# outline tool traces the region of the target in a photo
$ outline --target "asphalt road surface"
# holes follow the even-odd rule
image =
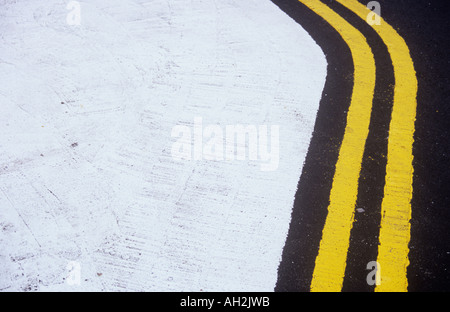
[[[297,193],[289,234],[281,263],[276,291],[448,291],[450,287],[448,267],[450,260],[450,238],[446,231],[450,225],[449,192],[450,181],[448,136],[450,127],[448,102],[449,98],[449,61],[445,51],[449,48],[448,29],[448,5],[443,1],[379,1],[382,21],[379,25],[370,25],[365,18],[370,12],[365,1],[300,1],[274,0],[276,4],[306,29],[326,53],[328,64],[328,74],[311,143]],[[368,138],[365,145],[350,144],[352,152],[361,163],[360,174],[340,181],[340,176],[353,169],[341,158],[350,138],[361,124],[360,133]],[[357,108],[354,104],[357,93],[374,89],[370,122],[360,112],[354,120],[350,113]],[[375,79],[362,82],[362,91],[357,90],[358,85],[371,74]],[[340,172],[340,161],[345,169]],[[345,203],[343,197],[351,197]],[[346,204],[350,209],[345,213]],[[367,103],[372,100],[366,96]]]
[[[159,0],[21,1],[4,0],[0,7],[0,291],[54,291],[277,292],[381,292],[450,291],[450,160],[449,141],[450,119],[448,5],[445,1],[382,0],[373,2],[352,0]],[[235,134],[227,129],[243,129],[235,142]]]

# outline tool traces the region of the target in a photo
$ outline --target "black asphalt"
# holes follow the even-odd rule
[[[447,32],[450,28],[447,17],[450,12],[448,2],[435,0],[423,1],[388,0],[379,2],[381,6],[381,15],[405,40],[410,49],[419,82],[417,116],[414,148],[414,171],[410,249],[408,273],[409,291],[450,291],[450,235],[446,233],[450,226],[450,155],[449,151],[450,107],[449,75],[450,63],[447,54],[450,46]],[[305,29],[323,50],[328,62],[327,80],[322,96],[313,135],[296,194],[291,223],[278,274],[278,280],[275,291],[308,291],[324,223],[334,169],[345,128],[346,113],[349,105],[353,80],[353,65],[349,49],[333,28],[297,0],[271,0]],[[357,206],[365,211],[356,214],[354,226],[352,230],[343,291],[373,291],[373,287],[366,284],[367,262],[376,260],[381,206],[384,183],[388,133],[394,80],[392,64],[386,47],[374,30],[366,23],[344,7],[332,0],[322,0],[361,32],[367,39],[373,51],[377,68],[376,85],[370,129],[362,165]],[[369,1],[359,1],[366,6]]]

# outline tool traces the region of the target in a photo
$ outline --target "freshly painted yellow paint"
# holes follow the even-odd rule
[[[358,188],[358,182],[365,145],[368,133],[375,85],[375,63],[373,54],[365,38],[360,32],[327,6],[318,0],[299,0],[328,22],[331,26],[337,30],[349,47],[352,55],[354,66],[354,84],[351,102],[347,116],[347,124],[335,171],[326,221],[322,234],[319,251],[315,264],[311,285],[311,291],[341,291],[346,265],[350,234],[354,219],[354,214]]]
[[[407,291],[408,283],[406,273],[409,262],[409,250],[412,189],[413,175],[413,157],[412,150],[414,137],[417,102],[416,98],[418,86],[416,75],[408,47],[402,37],[385,21],[381,17],[381,24],[372,26],[387,46],[394,67],[395,85],[393,107],[389,132],[386,177],[382,207],[382,217],[380,231],[380,245],[378,251],[378,260],[381,270],[381,284],[377,286],[375,290],[393,292]],[[337,0],[365,20],[370,11],[366,7],[355,0]]]

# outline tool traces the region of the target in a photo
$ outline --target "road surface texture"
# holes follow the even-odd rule
[[[0,0],[0,148],[0,291],[320,291],[450,291],[450,238],[446,231],[450,226],[449,114],[447,8],[444,1],[383,0],[374,2],[351,0],[202,0],[166,0],[20,1]],[[227,127],[246,127],[248,136],[234,146]]]

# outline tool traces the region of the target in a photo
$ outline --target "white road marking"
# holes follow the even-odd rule
[[[326,60],[321,50],[304,30],[269,1],[254,0],[244,1],[167,1],[116,0],[80,2],[80,25],[67,25],[67,2],[54,0],[43,3],[23,0],[0,6],[0,99],[2,112],[0,116],[0,290],[55,290],[236,291],[272,291],[276,281],[277,270],[289,225],[294,196],[311,135],[326,75]],[[259,164],[248,161],[221,162],[201,161],[176,162],[170,157],[171,130],[176,124],[191,124],[195,116],[201,116],[205,123],[223,125],[237,124],[280,125],[280,162],[276,172],[260,172]],[[80,264],[80,285],[65,282],[67,264],[73,261]]]

